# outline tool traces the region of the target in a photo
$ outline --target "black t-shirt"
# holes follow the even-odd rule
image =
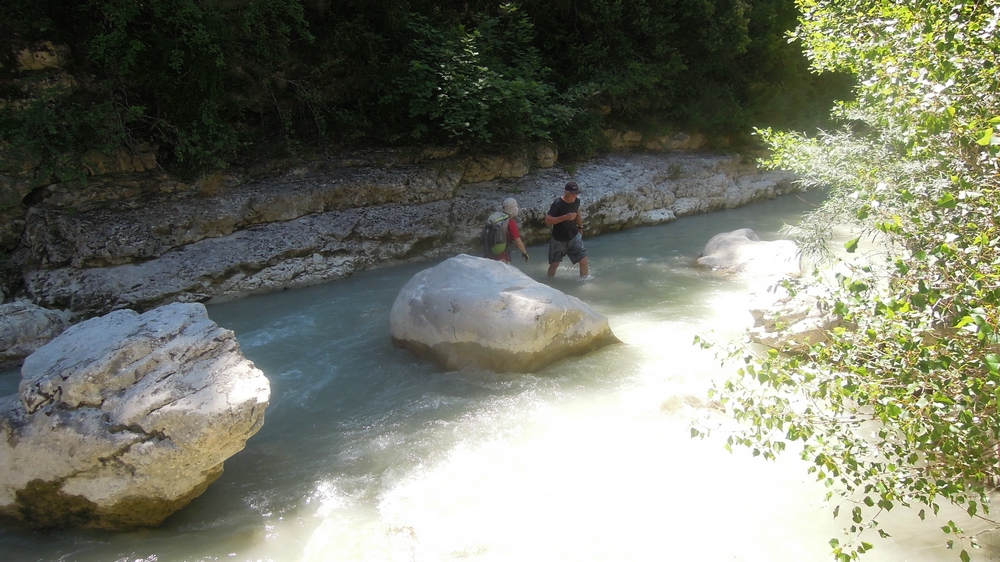
[[[578,232],[577,219],[560,222],[552,226],[552,236],[555,240],[565,242],[573,239]],[[578,198],[572,203],[568,203],[561,197],[555,200],[551,206],[547,214],[552,217],[556,218],[571,213],[579,213],[580,199]]]

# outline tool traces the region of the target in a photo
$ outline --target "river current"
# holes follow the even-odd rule
[[[437,261],[368,271],[342,281],[208,306],[211,319],[236,333],[244,354],[269,376],[272,392],[264,426],[225,466],[225,473],[200,497],[156,529],[122,533],[71,530],[33,531],[0,527],[0,560],[116,562],[230,561],[630,561],[665,560],[801,562],[830,560],[828,540],[843,537],[824,493],[792,451],[775,463],[752,458],[746,450],[725,451],[725,433],[717,430],[706,441],[690,438],[690,425],[710,412],[704,403],[707,389],[730,374],[711,353],[692,344],[696,334],[723,341],[738,337],[750,323],[747,282],[692,268],[694,260],[712,234],[750,226],[765,240],[778,239],[781,225],[796,221],[819,197],[794,195],[742,208],[685,218],[667,225],[638,228],[586,240],[593,279],[582,283],[566,260],[554,279],[545,279],[545,247],[528,247],[533,261],[513,264],[528,275],[583,300],[610,320],[613,331],[624,343],[563,361],[532,375],[500,375],[488,372],[446,372],[390,344],[387,315],[399,290],[412,275]],[[940,521],[920,523],[915,514],[902,509],[887,521],[891,540],[870,539],[877,547],[863,558],[873,562],[958,560],[957,552],[946,550]],[[974,560],[1000,559],[1000,550],[986,537]],[[0,373],[0,393],[16,393],[19,373]],[[969,523],[943,509],[961,525]]]

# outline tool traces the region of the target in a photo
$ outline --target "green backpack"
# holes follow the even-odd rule
[[[510,218],[507,214],[498,211],[490,215],[485,224],[480,235],[480,239],[484,252],[487,256],[492,255],[496,256],[501,254],[506,250],[507,244],[507,235],[508,225]]]

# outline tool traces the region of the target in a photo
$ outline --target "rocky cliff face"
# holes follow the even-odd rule
[[[639,225],[665,223],[685,215],[738,206],[793,190],[788,174],[760,171],[733,155],[676,152],[605,156],[567,169],[553,165],[555,156],[545,151],[519,157],[474,158],[426,150],[420,153],[378,152],[315,162],[250,180],[236,175],[210,177],[188,186],[157,172],[92,180],[88,185],[58,184],[34,192],[24,214],[24,229],[13,252],[23,280],[17,293],[44,307],[68,310],[83,318],[125,308],[144,310],[170,302],[203,302],[326,282],[372,267],[466,252],[475,253],[479,226],[506,196],[520,201],[522,234],[528,244],[548,239],[542,217],[569,179],[579,182],[588,236]]]

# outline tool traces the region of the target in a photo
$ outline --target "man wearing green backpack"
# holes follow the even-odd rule
[[[525,262],[529,261],[529,255],[521,239],[517,223],[515,218],[519,212],[518,202],[513,198],[508,198],[503,201],[502,207],[503,211],[493,213],[488,219],[481,236],[484,249],[484,257],[501,261],[505,263],[511,263],[510,246],[512,242],[521,253]]]

